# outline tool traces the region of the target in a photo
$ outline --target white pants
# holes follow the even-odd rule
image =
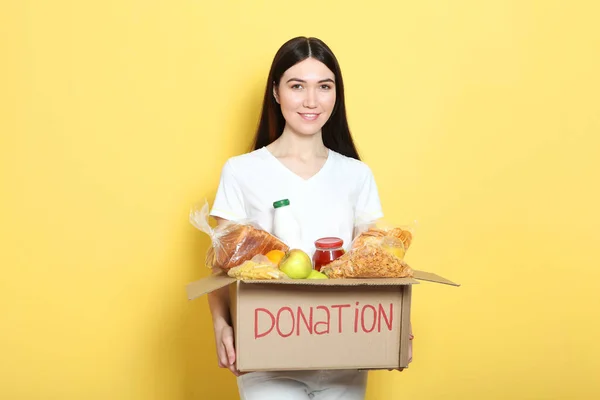
[[[274,372],[254,372],[243,375],[237,378],[241,400],[364,400],[367,380],[367,372],[354,370],[332,370],[330,371],[296,371]]]

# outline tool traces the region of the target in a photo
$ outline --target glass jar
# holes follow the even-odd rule
[[[325,237],[315,241],[316,250],[313,256],[313,265],[315,270],[320,271],[322,266],[324,266],[330,263],[344,254],[346,252],[343,248],[343,240],[339,238],[335,237]]]

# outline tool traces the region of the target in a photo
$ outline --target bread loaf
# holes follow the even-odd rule
[[[218,226],[215,230],[215,239],[212,246],[208,251],[206,261],[208,266],[226,271],[245,262],[255,256],[261,254],[263,255],[272,250],[280,250],[286,252],[290,249],[288,246],[274,236],[263,230],[258,229],[251,226],[231,223]]]

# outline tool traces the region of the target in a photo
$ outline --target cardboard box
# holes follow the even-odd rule
[[[386,279],[266,280],[238,281],[223,274],[213,275],[187,285],[188,298],[191,300],[230,284],[231,304],[231,316],[233,323],[237,355],[236,366],[241,372],[279,370],[352,369],[387,369],[408,367],[409,331],[412,286],[421,280],[457,286],[457,284],[435,274],[415,270],[414,278]]]

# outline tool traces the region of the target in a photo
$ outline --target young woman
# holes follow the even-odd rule
[[[297,37],[285,43],[276,54],[270,70],[263,102],[262,113],[252,152],[229,159],[223,167],[220,183],[211,213],[221,224],[225,220],[253,219],[266,231],[272,232],[273,202],[285,198],[290,199],[290,206],[301,225],[302,250],[313,256],[315,239],[330,236],[342,238],[346,247],[350,245],[359,225],[367,224],[383,216],[375,180],[368,166],[361,162],[350,133],[346,116],[343,81],[337,59],[326,44],[317,38]],[[219,366],[228,368],[237,376],[241,398],[247,400],[281,400],[332,399],[354,400],[365,399],[366,372],[353,370],[333,371],[254,372],[240,376],[234,367],[235,353],[227,287],[209,295],[218,355]]]

